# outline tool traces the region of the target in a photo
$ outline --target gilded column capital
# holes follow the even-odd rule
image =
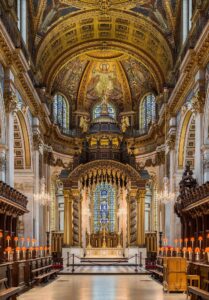
[[[191,101],[192,111],[196,113],[203,113],[205,100],[205,97],[203,93],[204,92],[198,91],[197,92],[193,97]]]
[[[11,92],[5,93],[4,97],[5,105],[5,109],[6,113],[10,113],[16,111],[17,109],[18,101],[17,97],[14,93],[10,91]]]
[[[166,141],[167,146],[169,151],[174,150],[175,146],[176,139],[176,135],[169,135]]]
[[[70,190],[64,190],[63,193],[64,197],[66,200],[70,200]]]
[[[139,189],[137,193],[137,201],[145,200],[144,199],[146,194],[146,190],[144,189]]]
[[[41,136],[42,135],[38,132],[34,132],[33,135],[33,146],[35,150],[39,150],[39,148],[43,143]]]

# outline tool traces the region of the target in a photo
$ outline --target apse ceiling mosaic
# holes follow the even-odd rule
[[[162,91],[164,85],[169,79],[173,64],[173,53],[176,29],[177,16],[180,0],[61,0],[30,0],[30,5],[36,54],[37,73],[42,84],[46,86],[48,93],[62,92],[73,102],[74,107],[86,109],[101,98],[104,91],[108,90],[109,100],[118,104],[121,109],[133,109],[141,96],[150,90],[158,92]]]
[[[57,75],[53,85],[53,92],[61,91],[72,100],[72,104],[77,101],[80,108],[87,109],[102,99],[105,93],[108,95],[108,100],[113,103],[118,105],[122,109],[125,107],[133,108],[138,102],[141,96],[147,92],[156,90],[156,84],[149,70],[140,62],[119,52],[93,52],[88,55],[84,55],[71,61],[65,65]]]

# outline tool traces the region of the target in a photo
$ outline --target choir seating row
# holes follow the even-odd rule
[[[54,269],[53,264],[52,257],[48,256],[49,257],[42,257],[34,259],[25,260],[13,262],[8,262],[0,264],[0,300],[4,300],[12,298],[13,300],[16,299],[17,294],[21,293],[30,288],[35,284],[39,284],[40,282],[48,280],[55,277],[59,271],[59,269]]]

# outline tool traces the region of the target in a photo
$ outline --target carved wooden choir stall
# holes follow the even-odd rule
[[[49,247],[37,247],[35,239],[29,237],[26,239],[22,236],[18,236],[18,217],[28,212],[27,209],[27,197],[0,180],[0,299],[3,300],[12,297],[12,299],[16,299],[17,294],[32,286],[32,284],[36,282],[38,283],[51,277],[56,276],[59,270],[53,268],[53,263]]]

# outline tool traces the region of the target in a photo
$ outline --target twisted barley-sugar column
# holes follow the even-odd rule
[[[72,246],[72,198],[69,190],[64,190],[64,245],[67,246]]]
[[[143,188],[143,190],[138,190],[137,197],[137,245],[140,246],[144,246],[145,244],[145,228],[144,224],[145,220],[145,196],[146,192]]]

